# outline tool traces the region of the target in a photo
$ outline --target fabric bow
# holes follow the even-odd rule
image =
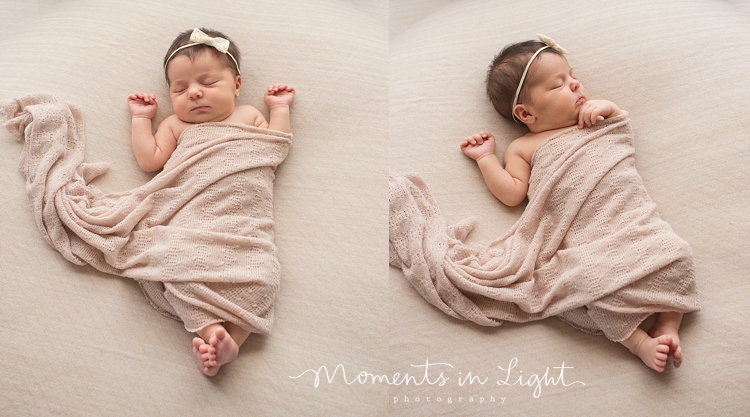
[[[203,32],[199,29],[195,28],[190,37],[191,42],[199,44],[205,44],[213,47],[217,50],[222,53],[227,53],[230,44],[229,40],[219,37],[211,37]]]
[[[568,52],[568,51],[559,45],[552,39],[544,35],[540,34],[537,34],[538,38],[542,43],[564,55],[569,53]]]

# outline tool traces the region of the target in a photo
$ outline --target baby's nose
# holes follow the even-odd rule
[[[193,98],[194,97],[199,97],[202,95],[202,91],[200,87],[193,85],[195,86],[191,86],[189,90],[189,97]]]

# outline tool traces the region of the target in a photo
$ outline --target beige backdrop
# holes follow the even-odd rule
[[[648,416],[665,412],[675,415],[745,415],[750,398],[744,387],[750,382],[750,336],[745,318],[750,314],[750,209],[750,86],[747,74],[750,63],[750,14],[747,2],[701,1],[496,1],[482,0],[439,2],[410,0],[391,5],[390,47],[389,170],[421,173],[450,224],[474,215],[478,224],[468,241],[486,243],[500,236],[518,217],[524,207],[507,209],[488,192],[474,161],[460,154],[459,141],[472,133],[489,129],[498,139],[498,156],[522,130],[495,114],[484,93],[486,71],[494,56],[508,43],[534,38],[539,33],[550,36],[569,51],[568,61],[593,97],[610,99],[630,112],[635,133],[636,164],[662,216],[693,246],[703,311],[686,316],[681,333],[686,363],[678,370],[669,367],[663,375],[651,371],[619,344],[579,332],[555,318],[524,325],[507,324],[491,329],[452,319],[421,299],[397,268],[391,268],[389,284],[389,371],[407,371],[413,364],[444,363],[430,368],[433,382],[443,370],[446,385],[395,386],[390,389],[389,410],[391,416],[465,415]],[[540,395],[535,399],[534,374],[558,378],[564,362],[564,382],[570,386],[542,384]],[[469,373],[482,379],[459,386]],[[520,379],[526,385],[498,386],[497,381],[515,383]],[[518,361],[509,374],[498,367],[508,369],[514,357]],[[396,10],[405,14],[394,20]]]
[[[333,369],[337,364],[383,372],[387,369],[387,230],[387,81],[387,3],[334,0],[302,1],[191,1],[187,0],[106,2],[90,0],[20,1],[0,2],[0,101],[35,91],[52,92],[81,106],[86,121],[87,161],[111,162],[111,170],[94,184],[111,192],[134,188],[152,177],[139,169],[130,149],[130,116],[125,98],[134,91],[154,92],[160,103],[157,121],[171,113],[162,67],[163,55],[178,32],[200,26],[222,30],[236,42],[243,55],[243,87],[239,102],[252,104],[268,114],[261,98],[267,85],[287,82],[298,90],[292,109],[293,146],[275,181],[276,241],[282,266],[282,285],[276,301],[275,327],[269,337],[250,336],[237,360],[213,379],[201,376],[191,355],[191,337],[178,322],[162,317],[149,305],[135,282],[69,264],[45,242],[33,224],[18,165],[21,148],[4,129],[0,132],[2,181],[0,204],[0,266],[0,351],[4,352],[0,372],[0,416],[46,416],[337,415],[383,415],[388,385],[314,387],[312,373],[297,379],[289,378],[324,365]]]
[[[213,415],[321,416],[544,415],[743,415],[750,400],[745,388],[750,382],[748,316],[750,245],[750,98],[750,7],[746,1],[689,0],[639,0],[617,5],[593,0],[555,1],[426,0],[194,1],[187,0],[110,2],[88,0],[0,1],[0,101],[35,91],[52,92],[81,105],[86,120],[87,162],[109,161],[111,170],[94,184],[107,191],[129,190],[152,177],[140,171],[130,151],[127,94],[141,90],[156,93],[161,104],[158,120],[171,113],[160,61],[176,33],[201,25],[226,32],[240,47],[244,56],[242,101],[263,110],[262,89],[276,81],[294,85],[298,92],[292,109],[293,147],[275,182],[275,217],[282,276],[274,330],[269,337],[250,336],[236,361],[211,380],[200,375],[190,354],[190,334],[152,309],[134,282],[70,264],[45,243],[33,223],[17,164],[21,146],[0,130],[0,234],[0,352],[0,415],[152,416]],[[611,99],[632,113],[638,167],[662,215],[694,248],[703,311],[686,317],[682,332],[686,364],[659,375],[649,370],[621,346],[574,330],[556,319],[489,329],[452,319],[426,303],[387,260],[387,171],[416,171],[424,176],[450,223],[472,216],[479,220],[470,241],[487,243],[511,226],[523,208],[506,208],[488,193],[476,165],[461,154],[457,144],[468,134],[487,128],[498,137],[498,153],[523,131],[496,115],[484,96],[484,73],[492,58],[506,43],[533,38],[538,33],[549,35],[570,51],[569,60],[592,96]],[[558,378],[564,362],[564,383],[536,388],[534,375]],[[330,383],[322,366],[332,373],[341,364]]]

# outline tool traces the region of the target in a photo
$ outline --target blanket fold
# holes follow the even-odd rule
[[[633,139],[629,118],[626,113],[584,129],[571,128],[557,134],[541,143],[533,155],[527,207],[517,222],[504,235],[487,245],[469,245],[463,242],[473,225],[465,222],[448,228],[426,184],[417,174],[391,174],[389,180],[389,232],[391,264],[401,269],[408,280],[427,301],[451,316],[487,326],[499,326],[503,321],[524,322],[555,316],[585,332],[604,334],[611,340],[622,341],[650,314],[663,311],[692,312],[700,309],[695,280],[691,248],[659,216],[635,167]]]
[[[2,110],[8,120],[4,125],[25,143],[20,162],[35,221],[47,242],[71,262],[80,265],[88,264],[101,271],[137,280],[152,305],[163,314],[183,320],[188,331],[194,331],[212,323],[231,321],[250,331],[268,333],[272,327],[274,298],[279,286],[280,268],[274,243],[273,220],[273,181],[276,167],[287,157],[292,135],[250,126],[225,123],[208,123],[190,126],[181,135],[176,149],[160,173],[143,186],[124,192],[104,193],[88,183],[108,170],[106,164],[84,164],[84,139],[83,118],[79,108],[52,95],[34,94],[3,103]]]

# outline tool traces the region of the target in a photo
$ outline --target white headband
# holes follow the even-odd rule
[[[195,27],[189,40],[194,43],[187,44],[175,49],[165,62],[165,72],[168,64],[177,52],[183,49],[201,44],[205,44],[214,48],[219,52],[227,54],[235,64],[238,74],[241,74],[238,63],[231,53],[228,50],[230,44],[229,40],[219,37],[210,37],[199,29]]]
[[[513,120],[520,124],[520,121],[515,116],[514,109],[517,104],[518,98],[527,74],[530,67],[535,58],[544,50],[548,48],[554,49],[564,55],[569,52],[560,46],[552,39],[544,35],[539,34],[538,39],[546,45],[536,51],[529,60],[523,72],[512,103],[511,112]]]

